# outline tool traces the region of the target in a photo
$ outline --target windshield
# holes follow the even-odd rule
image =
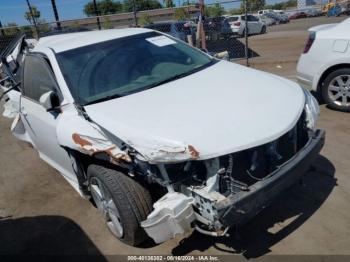
[[[155,32],[150,32],[99,43],[63,52],[56,54],[60,67],[69,88],[76,102],[82,105],[94,103],[139,92],[193,73],[206,67],[214,63],[213,59],[194,48],[190,47],[182,42]]]

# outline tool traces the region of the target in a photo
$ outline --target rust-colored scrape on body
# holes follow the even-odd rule
[[[72,138],[74,142],[75,143],[81,146],[82,147],[86,146],[90,146],[93,144],[87,140],[82,138],[79,134],[74,133],[72,136]]]
[[[120,160],[123,160],[127,162],[131,162],[132,161],[129,155],[125,153],[113,154],[112,151],[113,148],[109,149],[105,150],[105,151],[112,159],[116,161],[117,164]]]
[[[125,153],[120,153],[114,154],[113,151],[116,147],[117,146],[113,145],[109,147],[104,149],[100,149],[89,141],[83,138],[78,134],[74,133],[72,136],[73,141],[83,149],[88,152],[89,155],[93,156],[99,153],[105,153],[111,158],[111,162],[115,163],[116,164],[121,160],[123,160],[127,162],[131,162],[132,161],[129,155]],[[88,148],[85,147],[88,146]]]
[[[197,158],[199,157],[199,153],[192,145],[188,145],[188,149],[190,154],[192,158]]]

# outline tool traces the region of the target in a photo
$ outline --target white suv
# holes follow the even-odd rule
[[[310,34],[303,52],[299,59],[297,67],[297,78],[300,84],[309,89],[318,93],[331,108],[343,111],[350,111],[350,23],[350,17],[339,24],[334,24],[320,25],[309,29]]]
[[[0,81],[1,87],[6,93],[5,115],[15,119],[11,127],[12,133],[18,138],[31,144],[42,159],[58,170],[69,183],[83,196],[91,198],[103,215],[110,230],[118,239],[130,245],[138,245],[148,237],[159,243],[194,229],[212,236],[223,236],[229,228],[245,222],[254,216],[282,192],[300,178],[322,148],[325,137],[324,131],[316,129],[319,106],[310,93],[291,81],[266,73],[225,61],[218,60],[170,36],[148,29],[135,28],[75,33],[45,37],[40,40],[33,50],[29,50],[23,37],[2,56],[2,66],[7,77]]]
[[[251,15],[247,15],[248,32],[247,30],[248,35],[257,34],[262,34],[266,33],[266,26],[258,17]],[[245,34],[245,25],[246,27],[245,20],[245,15],[233,15],[235,16],[230,16],[227,18],[230,25],[233,33],[242,36],[246,35]]]

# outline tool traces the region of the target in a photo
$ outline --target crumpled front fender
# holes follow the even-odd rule
[[[108,157],[110,162],[117,164],[122,161],[131,162],[131,158],[127,152],[122,150],[106,136],[102,130],[95,124],[87,120],[76,112],[66,112],[68,111],[62,113],[59,117],[56,131],[57,133],[57,138],[58,142],[61,146],[69,148],[91,156],[95,156],[98,154],[104,154]]]

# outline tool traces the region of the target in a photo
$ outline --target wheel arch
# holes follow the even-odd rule
[[[338,64],[331,66],[322,73],[318,81],[317,86],[317,91],[318,93],[322,92],[321,88],[322,90],[323,83],[327,76],[331,73],[339,69],[346,68],[350,68],[350,63],[340,63],[342,64]]]
[[[63,147],[66,151],[72,160],[72,166],[74,171],[77,178],[78,184],[81,191],[83,195],[89,196],[90,194],[88,187],[89,186],[88,181],[87,170],[90,165],[99,165],[111,169],[113,169],[122,173],[127,174],[128,170],[121,166],[113,164],[108,161],[108,154],[104,157],[102,152],[98,157],[92,156],[82,153],[77,150],[67,147]],[[106,160],[103,159],[106,158]]]

